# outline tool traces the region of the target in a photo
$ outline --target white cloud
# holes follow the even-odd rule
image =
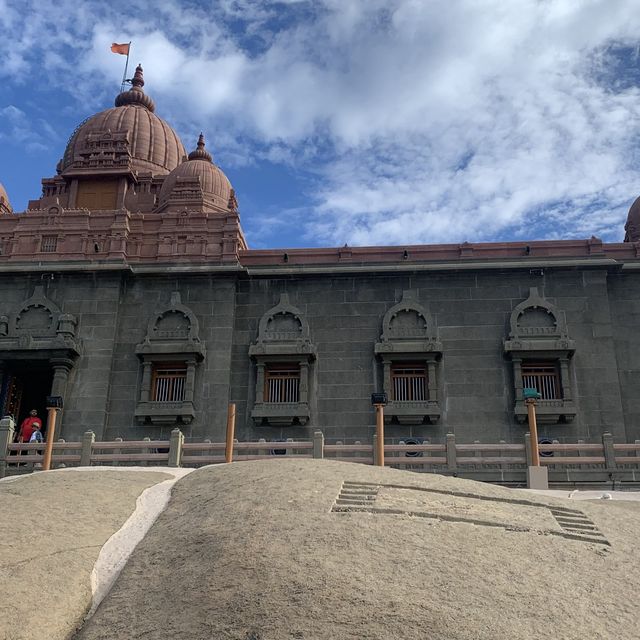
[[[453,241],[518,237],[555,237],[598,234],[610,240],[621,238],[625,208],[636,194],[640,100],[631,69],[638,61],[616,59],[611,46],[637,47],[640,19],[634,0],[519,0],[376,0],[272,1],[224,0],[207,7],[162,0],[151,13],[145,3],[55,2],[24,3],[0,1],[0,55],[5,54],[4,75],[19,81],[40,59],[51,73],[69,64],[69,47],[76,48],[88,101],[104,93],[105,79],[117,80],[123,60],[108,51],[110,42],[134,40],[133,61],[143,60],[149,89],[164,116],[183,130],[210,129],[221,152],[241,163],[257,145],[259,156],[303,166],[320,176],[307,211],[306,238],[313,242],[361,244]],[[609,73],[618,61],[633,80],[620,88]],[[19,33],[19,47],[6,46],[8,33]],[[93,25],[91,32],[81,31],[81,23]]]

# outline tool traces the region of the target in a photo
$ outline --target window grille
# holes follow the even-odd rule
[[[553,362],[545,362],[525,363],[523,362],[521,366],[523,387],[535,388],[541,396],[542,400],[562,399],[562,393],[557,363]]]
[[[184,400],[185,393],[186,365],[159,365],[154,368],[153,389],[153,401],[162,402],[180,402]]]
[[[269,366],[265,373],[265,402],[270,403],[299,403],[300,378],[300,367],[296,365]]]
[[[45,252],[52,253],[57,251],[57,240],[58,240],[56,236],[43,236],[41,242],[41,252]]]
[[[426,401],[427,377],[426,366],[418,364],[403,364],[401,365],[393,365],[391,371],[393,395],[393,400],[397,402],[410,401]]]

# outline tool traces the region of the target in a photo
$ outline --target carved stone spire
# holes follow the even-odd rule
[[[141,64],[138,64],[135,71],[134,76],[131,82],[132,87],[137,87],[142,88],[144,85],[143,70]]]
[[[191,160],[203,160],[213,162],[211,154],[205,149],[205,142],[203,133],[201,131],[197,144],[197,148],[189,154],[188,159]]]
[[[230,211],[237,212],[238,210],[238,203],[234,189],[231,189],[231,190],[228,203],[228,208]]]
[[[129,105],[138,105],[147,108],[150,112],[155,112],[155,105],[153,101],[149,96],[145,94],[143,88],[144,84],[143,71],[142,67],[139,63],[135,71],[133,79],[131,81],[132,87],[127,91],[120,93],[115,100],[115,106],[118,107]]]

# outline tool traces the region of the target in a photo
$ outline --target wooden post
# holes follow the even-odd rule
[[[547,490],[549,488],[548,481],[548,468],[540,465],[535,407],[536,402],[534,398],[529,397],[525,400],[528,412],[528,422],[530,430],[530,446],[531,464],[527,469],[527,487],[530,489]]]
[[[233,445],[235,428],[236,408],[235,402],[228,405],[228,410],[226,430],[225,463],[231,463],[233,458]]]
[[[54,407],[48,407],[47,434],[47,438],[45,452],[42,467],[44,471],[50,471],[56,424],[56,419],[59,409]]]
[[[378,466],[385,466],[384,437],[384,404],[375,404],[376,414],[376,444],[377,454],[375,464]]]
[[[526,402],[528,414],[528,422],[530,431],[531,453],[531,466],[540,467],[538,442],[537,427],[535,407],[536,402],[534,398],[529,398],[524,402]]]

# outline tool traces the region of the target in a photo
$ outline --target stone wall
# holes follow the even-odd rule
[[[237,439],[309,437],[314,428],[321,428],[328,440],[369,440],[373,431],[374,417],[369,394],[382,388],[382,367],[373,350],[381,336],[383,315],[409,291],[431,316],[443,351],[436,370],[441,417],[437,424],[389,425],[386,432],[389,438],[421,437],[443,442],[446,432],[454,432],[460,441],[520,442],[527,427],[515,421],[512,363],[503,350],[512,311],[535,288],[564,315],[575,350],[570,369],[577,403],[577,417],[571,423],[542,425],[539,435],[559,440],[598,439],[603,431],[610,431],[618,441],[640,438],[640,378],[638,322],[640,318],[640,279],[633,273],[608,272],[604,269],[470,269],[446,272],[410,271],[399,267],[396,273],[294,275],[250,277],[242,271],[227,274],[133,275],[129,272],[57,274],[52,280],[36,275],[4,276],[0,280],[0,315],[8,313],[32,294],[34,287],[45,282],[47,295],[64,313],[75,315],[83,351],[70,375],[63,419],[63,437],[75,440],[86,428],[96,431],[97,439],[167,437],[173,425],[140,425],[135,417],[143,371],[135,348],[144,341],[151,317],[169,306],[172,292],[180,292],[181,302],[195,314],[206,356],[196,367],[194,402],[197,417],[189,424],[180,426],[188,439],[224,438],[227,402],[237,403]],[[250,345],[256,341],[260,318],[279,301],[282,292],[307,320],[318,358],[310,366],[310,422],[305,426],[278,427],[256,426],[251,416],[256,390],[256,366],[249,356]]]

